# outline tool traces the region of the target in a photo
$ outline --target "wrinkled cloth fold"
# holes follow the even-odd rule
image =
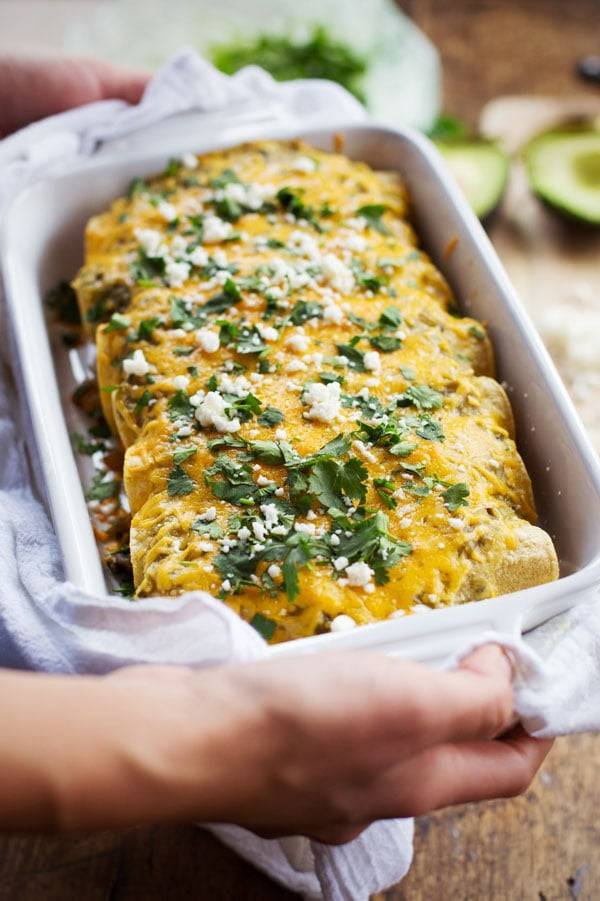
[[[24,400],[17,388],[19,373],[9,342],[4,340],[0,352],[0,664],[65,673],[104,673],[129,663],[166,663],[201,666],[260,659],[266,652],[266,644],[256,632],[222,604],[199,591],[175,599],[149,599],[140,607],[117,597],[92,597],[63,579],[59,547],[45,506],[35,448],[27,445],[28,425]],[[226,111],[228,121],[251,121],[267,113],[273,122],[327,126],[364,120],[365,111],[344,89],[327,82],[305,81],[277,84],[262,70],[251,67],[228,79],[190,51],[182,51],[155,75],[137,107],[118,101],[103,101],[35,123],[0,143],[0,216],[20,189],[44,176],[71,168],[109,144],[132,140],[178,113],[212,114]],[[413,820],[394,820],[373,824],[358,839],[335,849],[300,837],[268,842],[236,826],[210,826],[226,844],[283,884],[305,896],[336,901],[360,901],[400,880],[409,869],[412,853]],[[518,709],[530,731],[541,736],[598,727],[600,608],[592,604],[577,609],[535,632],[528,644],[492,634],[484,639],[501,641],[514,657],[518,673],[515,684]],[[0,305],[2,335],[8,335],[5,305]]]

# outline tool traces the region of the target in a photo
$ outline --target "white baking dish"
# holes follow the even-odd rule
[[[373,648],[420,660],[437,660],[479,633],[492,628],[516,634],[595,594],[600,584],[600,467],[553,365],[522,308],[487,237],[450,178],[441,158],[427,140],[409,131],[362,125],[343,129],[346,153],[379,169],[398,170],[409,186],[416,224],[423,245],[451,283],[465,312],[488,323],[496,352],[499,377],[507,384],[516,417],[519,448],[532,478],[542,526],[552,534],[562,564],[560,581],[493,599],[366,626],[349,632],[311,637],[271,648],[273,656],[338,648]],[[87,464],[74,458],[68,433],[79,426],[70,395],[85,363],[80,352],[68,351],[58,343],[51,347],[42,306],[43,295],[58,279],[71,277],[82,262],[82,239],[85,222],[125,190],[131,178],[161,170],[169,156],[189,150],[202,151],[256,137],[292,137],[294,130],[248,124],[216,142],[192,139],[194,118],[184,117],[163,138],[154,136],[155,151],[143,153],[116,149],[66,175],[46,180],[20,194],[5,217],[0,239],[1,263],[24,387],[48,499],[63,554],[66,576],[87,591],[102,594],[107,588],[87,512],[78,468]],[[333,132],[323,131],[302,136],[325,149],[332,148]]]

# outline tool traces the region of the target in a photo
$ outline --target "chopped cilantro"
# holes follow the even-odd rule
[[[368,204],[357,209],[356,214],[363,217],[367,222],[369,226],[384,235],[389,235],[389,230],[381,220],[383,215],[386,210],[386,206],[382,204]]]
[[[467,499],[470,493],[468,486],[464,483],[457,483],[447,488],[447,490],[443,492],[443,499],[445,504],[450,511],[454,512],[463,506],[467,505]]]
[[[236,352],[241,354],[262,353],[267,347],[263,341],[259,331],[256,327],[244,326],[237,331],[235,342],[235,348]]]
[[[194,490],[196,486],[195,482],[185,471],[181,465],[175,465],[171,470],[168,476],[167,485],[168,496],[183,496],[191,494]]]
[[[383,279],[368,272],[364,269],[360,261],[354,260],[351,265],[354,277],[356,282],[359,286],[371,291],[375,294],[379,292],[384,283]]]
[[[140,247],[136,258],[131,267],[132,276],[137,283],[154,283],[154,279],[162,277],[165,274],[166,262],[163,257],[151,257]]]
[[[74,433],[72,436],[73,443],[77,452],[87,456],[91,456],[96,452],[105,450],[105,444],[101,441],[95,441],[91,442],[86,440],[85,437],[78,433]]]
[[[268,641],[272,638],[276,628],[276,623],[272,620],[260,613],[256,613],[249,622],[249,623],[264,639]]]
[[[194,409],[190,402],[189,397],[185,391],[181,390],[177,390],[169,399],[167,406],[170,420],[176,420],[183,417],[190,418],[194,415]]]
[[[136,177],[130,182],[127,193],[127,196],[130,200],[137,195],[141,194],[147,190],[147,186],[145,181],[140,177]]]
[[[363,372],[365,371],[364,360],[364,354],[358,350],[350,343],[348,344],[338,344],[337,349],[339,354],[347,359],[349,367],[356,371]]]
[[[119,482],[114,479],[109,480],[105,479],[106,473],[98,473],[94,478],[90,487],[87,493],[87,500],[102,500],[114,497],[118,494],[119,488]]]
[[[192,322],[193,317],[190,312],[189,303],[182,298],[175,296],[171,297],[170,316],[171,322],[174,328],[180,328]]]
[[[235,171],[230,168],[226,168],[220,175],[213,178],[210,183],[211,187],[215,189],[221,189],[232,183],[239,183],[239,179]]]
[[[289,316],[289,320],[295,325],[301,325],[306,321],[313,318],[322,318],[323,314],[323,307],[320,303],[312,301],[298,301],[294,306]]]
[[[444,436],[441,424],[435,420],[427,419],[423,419],[420,425],[415,428],[415,431],[418,436],[431,441],[444,441]]]
[[[402,316],[399,310],[393,306],[389,306],[382,312],[379,318],[379,327],[386,329],[398,329],[402,322]]]
[[[224,533],[223,529],[216,521],[210,522],[197,518],[192,525],[192,530],[198,534],[206,536],[213,539],[218,539],[223,537]]]
[[[232,404],[236,414],[243,423],[249,420],[255,415],[259,414],[262,410],[262,406],[259,400],[251,393],[249,393],[243,397],[235,399]]]
[[[351,457],[347,462],[343,462],[335,460],[323,460],[315,463],[309,476],[308,483],[309,490],[325,508],[342,511],[346,508],[345,498],[364,502],[366,495],[366,482],[368,473],[363,463],[355,457]]]
[[[284,209],[297,219],[304,219],[320,231],[320,227],[313,209],[303,203],[298,193],[294,192],[290,187],[282,187],[277,193],[277,198]]]
[[[139,323],[137,337],[137,341],[151,341],[154,331],[161,323],[161,318],[154,316],[143,320]]]
[[[113,331],[121,330],[126,330],[130,324],[130,319],[127,317],[119,313],[113,313],[110,320],[105,328],[105,333],[109,333]]]
[[[377,335],[369,337],[369,342],[371,346],[386,353],[392,352],[398,350],[401,346],[402,343],[400,339],[396,337],[388,335]]]
[[[408,406],[412,405],[423,410],[430,410],[439,409],[443,404],[444,398],[442,394],[434,389],[424,385],[410,385],[397,400],[398,406]]]
[[[197,452],[197,447],[193,446],[187,446],[185,447],[181,447],[176,450],[173,455],[173,460],[174,464],[179,465],[194,456]]]
[[[133,597],[134,593],[134,586],[133,582],[129,580],[125,580],[120,582],[115,588],[115,593],[123,597]]]
[[[166,167],[163,173],[164,177],[171,177],[177,175],[182,167],[182,162],[178,159],[174,158],[170,158]]]
[[[397,564],[401,558],[411,553],[412,549],[410,544],[393,538],[388,532],[388,517],[381,511],[377,511],[374,515],[358,521],[343,518],[343,532],[336,550],[338,555],[347,557],[349,561],[363,561],[372,567],[375,573],[375,581],[381,585],[388,581],[388,576],[386,570]],[[349,536],[345,533],[352,532]]]
[[[221,292],[209,299],[206,303],[202,305],[202,310],[217,313],[223,312],[227,310],[232,306],[238,303],[242,298],[241,292],[235,282],[229,277],[225,283]]]
[[[325,384],[329,384],[335,382],[339,383],[341,385],[345,384],[345,380],[344,376],[334,373],[325,371],[318,374],[321,382]]]
[[[339,83],[356,96],[361,102],[365,101],[362,80],[368,68],[368,60],[349,44],[336,39],[335,34],[322,24],[315,24],[309,34],[294,40],[285,34],[259,33],[248,38],[235,38],[231,41],[212,48],[212,61],[216,67],[227,74],[232,74],[250,63],[266,69],[278,82],[302,78],[322,78]]]
[[[148,406],[150,402],[153,398],[153,394],[147,389],[145,389],[138,399],[136,403],[134,408],[134,412],[136,415],[140,414],[143,409]]]
[[[394,488],[395,488],[393,480],[384,478],[373,478],[373,484],[378,495],[384,505],[389,509],[393,509],[397,506],[397,502],[393,496]]]
[[[273,407],[267,407],[264,411],[258,418],[257,422],[261,425],[265,426],[272,427],[282,422],[284,418],[283,413],[279,410]]]
[[[230,222],[235,222],[242,216],[243,212],[242,206],[238,202],[227,196],[218,199],[215,205],[216,211],[221,218]]]

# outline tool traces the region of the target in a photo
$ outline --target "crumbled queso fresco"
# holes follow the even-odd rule
[[[101,402],[108,422],[125,447],[125,479],[132,511],[131,553],[137,597],[202,589],[223,600],[271,641],[342,630],[471,598],[473,581],[474,551],[485,544],[503,552],[502,517],[521,524],[527,502],[520,484],[514,446],[477,373],[487,374],[487,338],[481,325],[458,315],[449,287],[420,248],[408,219],[406,193],[398,179],[374,173],[362,164],[294,142],[267,142],[198,157],[188,152],[153,179],[133,181],[127,196],[88,223],[88,257],[74,284],[86,326],[97,342]],[[509,502],[498,489],[499,478],[507,481]]]

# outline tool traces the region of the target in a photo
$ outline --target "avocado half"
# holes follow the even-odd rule
[[[591,225],[600,226],[600,130],[588,127],[546,131],[533,139],[524,148],[524,159],[530,185],[535,194],[561,213]]]
[[[509,157],[496,143],[482,140],[465,140],[451,139],[435,141],[437,147],[444,157],[450,169],[461,187],[476,215],[482,220],[491,214],[500,202],[506,186],[509,169]]]

